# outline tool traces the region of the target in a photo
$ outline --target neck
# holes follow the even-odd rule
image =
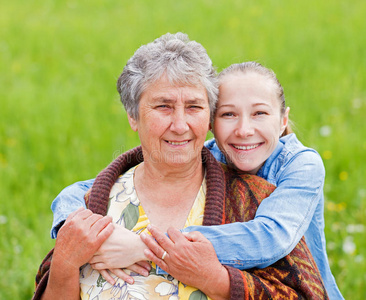
[[[191,185],[196,182],[201,184],[203,177],[203,166],[201,160],[196,159],[198,160],[189,165],[187,164],[174,166],[170,166],[165,167],[160,163],[152,163],[146,160],[136,169],[135,176],[135,183],[140,182],[145,185],[155,187],[160,185],[181,186]]]
[[[165,232],[170,225],[176,228],[183,228],[203,180],[203,168],[202,161],[191,166],[170,167],[169,170],[164,169],[161,163],[160,168],[154,164],[150,164],[148,160],[142,163],[135,171],[134,178],[134,183],[135,189],[141,204],[150,222]]]

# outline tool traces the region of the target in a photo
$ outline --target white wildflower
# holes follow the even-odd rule
[[[332,128],[330,126],[326,125],[325,125],[321,127],[319,131],[321,136],[323,137],[327,137],[331,135],[332,131]]]
[[[342,247],[344,252],[348,254],[353,254],[355,252],[356,248],[356,246],[353,240],[353,237],[351,236],[347,236],[343,243],[343,247]]]

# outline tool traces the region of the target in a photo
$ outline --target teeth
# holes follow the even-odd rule
[[[233,145],[233,147],[239,150],[250,150],[258,147],[260,145],[258,144],[254,145],[248,146],[243,146]]]
[[[183,145],[188,143],[188,141],[178,142],[174,142],[168,141],[169,144],[174,145]]]

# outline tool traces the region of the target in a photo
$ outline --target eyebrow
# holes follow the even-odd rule
[[[262,105],[270,107],[272,106],[266,103],[260,102],[262,103],[256,103],[252,106],[256,107],[254,106],[260,106]]]
[[[225,104],[217,106],[217,109],[222,108],[223,108],[227,107],[232,108],[236,106],[233,104]],[[272,106],[266,103],[264,103],[260,102],[262,103],[257,103],[253,104],[253,107],[264,105],[263,106],[271,107]]]
[[[226,108],[224,107],[232,108],[236,106],[233,104],[225,104],[223,105],[219,105],[218,104],[217,109],[222,108]]]
[[[176,101],[177,100],[166,98],[168,97],[161,96],[163,97],[158,96],[158,97],[151,99],[155,102],[170,103],[175,103]],[[204,103],[206,100],[207,99],[199,98],[195,98],[187,100],[186,99],[185,103],[190,104]]]

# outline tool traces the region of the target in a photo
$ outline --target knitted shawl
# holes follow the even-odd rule
[[[303,238],[291,253],[274,264],[264,269],[255,268],[243,271],[225,265],[230,277],[230,299],[328,299],[320,274]],[[203,147],[202,154],[202,159],[206,172],[206,180],[207,188],[203,224],[205,226],[248,221],[253,219],[260,202],[270,194],[276,188],[262,178],[252,175],[244,175],[229,169],[225,166],[219,164],[207,149]],[[137,147],[121,155],[97,176],[88,197],[87,206],[95,213],[106,215],[108,207],[110,190],[119,176],[134,166],[143,161],[143,157],[141,147]],[[53,249],[42,262],[36,278],[36,290],[33,299],[39,299],[46,288]]]

